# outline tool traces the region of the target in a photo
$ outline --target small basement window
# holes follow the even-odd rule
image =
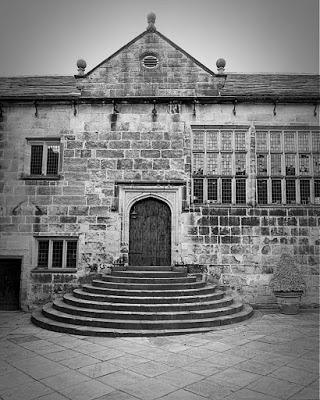
[[[159,62],[158,58],[156,56],[152,55],[147,55],[142,59],[142,63],[144,67],[149,69],[156,68],[158,66]]]
[[[38,252],[37,267],[39,269],[76,269],[77,263],[77,245],[78,241],[74,238],[61,238],[58,237],[54,238],[37,238],[37,254]]]

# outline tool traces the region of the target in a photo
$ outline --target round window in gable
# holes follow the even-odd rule
[[[158,58],[156,56],[152,55],[147,55],[142,59],[142,63],[144,67],[149,69],[156,68],[158,66],[159,62]]]

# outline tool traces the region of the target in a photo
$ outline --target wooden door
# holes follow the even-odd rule
[[[171,212],[169,207],[163,202],[153,198],[149,198],[137,202],[132,207],[130,211],[129,242],[129,264],[139,266],[167,266],[171,265]]]

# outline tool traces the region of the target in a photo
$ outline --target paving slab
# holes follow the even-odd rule
[[[144,400],[287,400],[319,400],[319,312],[302,312],[294,317],[271,312],[257,311],[251,320],[199,334],[159,337],[139,337],[117,338],[89,337],[50,332],[30,324],[30,314],[22,312],[0,312],[0,400]]]

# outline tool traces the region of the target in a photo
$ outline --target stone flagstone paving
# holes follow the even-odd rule
[[[33,326],[30,322],[30,314],[22,312],[0,312],[0,400],[7,400],[144,400],[206,400],[319,400],[319,323],[318,312],[303,312],[295,316],[287,316],[275,313],[257,311],[252,319],[232,326],[202,334],[147,338],[105,338],[80,336],[56,333]]]

